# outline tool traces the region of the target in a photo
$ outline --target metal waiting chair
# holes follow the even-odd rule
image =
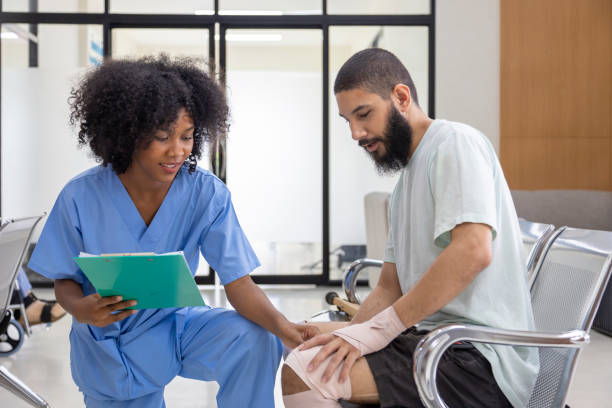
[[[537,332],[504,330],[479,326],[452,324],[434,330],[421,340],[414,353],[414,376],[423,404],[429,408],[447,407],[438,392],[436,382],[437,366],[446,349],[457,341],[479,342],[512,346],[530,346],[539,348],[540,370],[528,404],[529,408],[563,407],[581,349],[589,340],[589,333],[603,293],[610,278],[612,258],[612,232],[577,229],[563,227],[556,231],[546,245],[537,264],[531,288],[531,297]]]
[[[43,216],[22,218],[0,221],[0,344],[5,343],[16,351],[23,340],[23,328],[13,319],[11,310],[8,308],[14,286],[15,279],[23,259],[24,254],[34,229]],[[34,407],[49,407],[46,401],[34,392],[4,367],[0,365],[0,387],[5,388]],[[17,336],[10,336],[13,331]]]
[[[521,237],[527,256],[526,260],[527,264],[527,279],[531,285],[534,274],[535,267],[545,245],[552,235],[554,231],[554,225],[550,224],[538,223],[519,218],[519,224]],[[342,282],[343,290],[347,301],[358,306],[362,302],[356,291],[358,276],[363,269],[370,267],[382,267],[383,261],[374,259],[365,258],[354,261],[344,273]],[[329,304],[336,305],[342,310],[347,310],[344,303],[340,301],[329,293],[326,298]],[[346,320],[353,317],[349,312]]]
[[[519,224],[521,237],[527,256],[527,275],[528,281],[531,285],[536,265],[539,258],[546,243],[553,233],[555,228],[554,225],[534,222],[519,218]]]

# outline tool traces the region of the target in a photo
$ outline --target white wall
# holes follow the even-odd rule
[[[86,65],[87,45],[86,26],[67,25],[63,26],[39,25],[39,68],[27,68],[27,59],[23,59],[23,40],[3,40],[2,101],[2,214],[6,217],[18,217],[49,212],[60,190],[67,181],[85,169],[96,164],[87,155],[86,151],[77,148],[76,133],[68,124],[69,108],[67,103],[71,88],[83,73]]]
[[[500,48],[499,42],[500,6],[499,0],[436,0],[436,117],[451,120],[464,122],[482,131],[489,139],[497,150],[499,150]]]

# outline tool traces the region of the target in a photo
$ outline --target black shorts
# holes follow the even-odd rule
[[[512,407],[498,386],[493,376],[490,364],[476,348],[469,343],[450,346],[441,359],[438,367],[437,380],[438,389],[442,398],[450,408],[487,407]],[[381,408],[402,407],[421,407],[422,405],[413,376],[413,353],[418,343],[427,332],[412,328],[407,330],[395,339],[384,350],[365,356],[373,374],[379,395]]]

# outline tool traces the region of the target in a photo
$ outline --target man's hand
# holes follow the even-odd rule
[[[122,301],[122,296],[101,297],[98,293],[83,297],[74,304],[73,315],[77,321],[98,327],[103,327],[115,322],[119,321],[132,315],[138,312],[135,310],[122,310],[137,304],[137,300],[130,300]]]
[[[288,323],[283,329],[279,337],[284,345],[292,349],[296,347],[320,333],[320,329],[315,326],[310,324],[306,324]]]
[[[339,377],[339,382],[343,383],[348,379],[350,371],[355,362],[361,355],[360,351],[345,340],[330,333],[318,335],[310,340],[309,340],[299,347],[299,350],[306,350],[318,346],[323,346],[321,349],[311,361],[307,367],[308,371],[313,371],[324,361],[331,356],[329,363],[323,374],[322,379],[324,383],[328,382],[339,365],[343,364]]]

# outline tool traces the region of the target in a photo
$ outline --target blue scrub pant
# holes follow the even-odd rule
[[[218,382],[220,388],[216,398],[218,407],[223,408],[245,407],[262,408],[274,407],[274,383],[282,352],[282,344],[278,338],[259,326],[249,321],[234,311],[222,309],[192,308],[186,317],[184,329],[180,341],[181,368],[176,374],[187,378]],[[84,398],[87,408],[165,408],[163,388],[157,391],[132,400],[98,400],[85,395]],[[151,350],[151,359],[157,353],[162,350]],[[173,349],[165,352],[175,352]]]
[[[20,269],[17,275],[17,281],[20,293],[23,299],[32,289],[32,287],[30,282],[23,268],[20,268]]]

